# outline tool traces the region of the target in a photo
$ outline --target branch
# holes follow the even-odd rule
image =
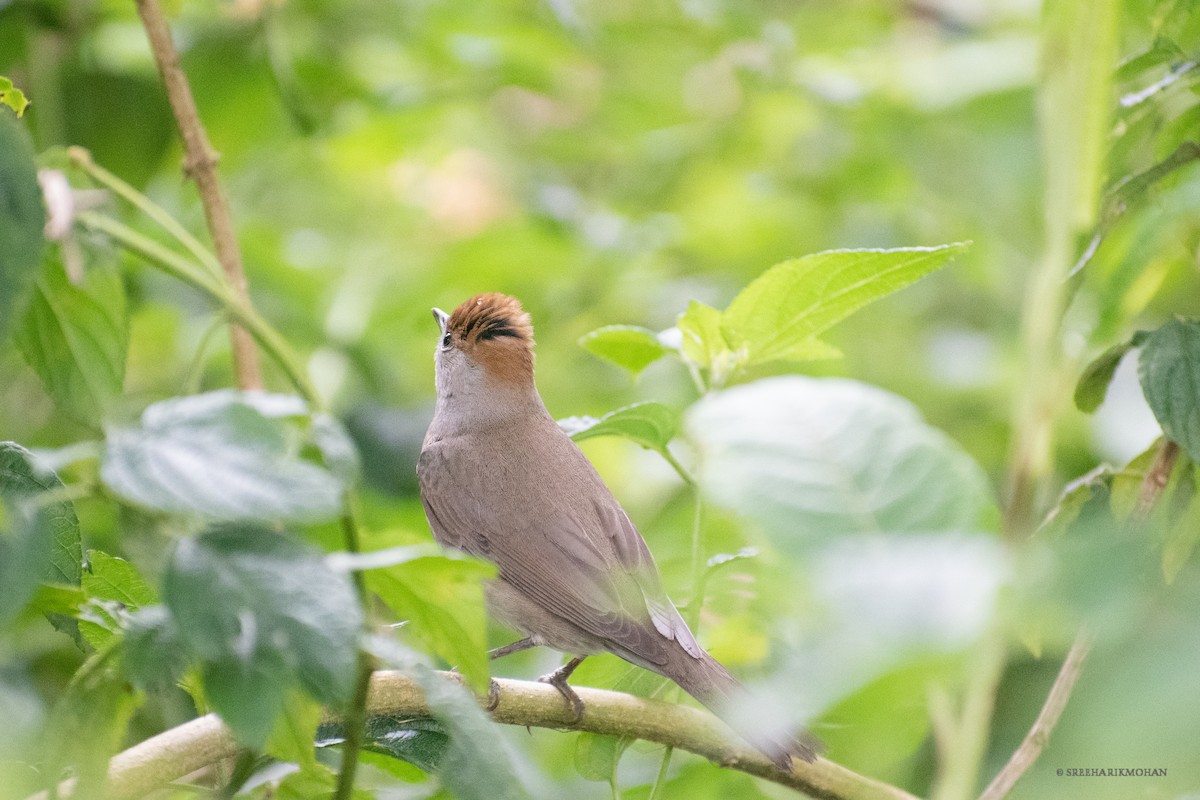
[[[1169,439],[1163,438],[1152,462],[1144,475],[1143,482],[1140,488],[1136,504],[1130,516],[1130,520],[1134,525],[1143,524],[1148,521],[1163,492],[1166,488],[1180,451],[1179,445]]]
[[[496,679],[498,701],[490,714],[495,721],[511,725],[562,728],[643,739],[702,755],[723,767],[735,769],[789,787],[821,800],[917,800],[905,791],[858,774],[820,757],[813,765],[796,761],[791,772],[780,771],[769,759],[740,740],[712,714],[696,708],[660,702],[612,691],[575,687],[586,707],[582,720],[572,726],[570,713],[556,689],[544,683]],[[140,797],[201,768],[236,754],[240,748],[230,730],[212,713],[169,730],[120,753],[109,762],[107,797],[113,800]],[[432,715],[419,687],[400,672],[382,671],[374,673],[366,709],[373,715]],[[68,782],[60,787],[59,797],[68,797],[74,787]],[[448,680],[460,681],[456,673],[440,673]]]
[[[176,121],[179,127],[185,150],[185,171],[196,183],[208,226],[214,241],[217,257],[239,300],[248,307],[249,303],[246,279],[230,213],[216,173],[217,154],[213,151],[199,117],[189,84],[180,64],[167,21],[157,0],[137,0],[138,13],[141,18]],[[230,329],[232,355],[239,389],[262,389],[262,381],[257,354],[251,335],[240,325],[231,324]]]
[[[1090,636],[1085,632],[1079,632],[1068,654],[1037,718],[1017,750],[980,796],[979,800],[999,800],[1006,797],[1020,778],[1038,758],[1048,742],[1051,734],[1061,715],[1078,679],[1091,642]]]

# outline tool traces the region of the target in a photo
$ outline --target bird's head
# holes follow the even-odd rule
[[[530,318],[516,298],[498,293],[474,295],[449,314],[435,307],[433,314],[440,328],[439,343],[435,352],[437,389],[440,401],[453,397],[492,398],[514,391],[523,392],[533,388],[533,332]]]

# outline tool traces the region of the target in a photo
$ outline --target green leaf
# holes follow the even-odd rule
[[[7,336],[24,306],[37,276],[44,240],[45,211],[38,182],[34,153],[28,135],[20,123],[6,113],[0,113],[0,340]]]
[[[157,593],[142,577],[136,567],[128,561],[97,550],[88,550],[88,570],[83,573],[82,585],[88,597],[94,601],[88,610],[98,618],[94,621],[80,620],[80,632],[88,643],[98,648],[114,635],[113,631],[122,625],[114,612],[118,609],[127,614],[158,602]]]
[[[982,470],[961,448],[941,432],[925,424],[909,402],[876,388],[850,380],[787,376],[762,380],[702,398],[686,415],[685,430],[700,452],[699,481],[704,493],[715,502],[763,523],[783,546],[797,548],[806,539],[864,533],[979,531],[994,528],[997,512]]]
[[[662,452],[678,432],[679,414],[665,405],[654,402],[641,402],[615,410],[598,419],[591,417],[571,417],[559,421],[559,425],[575,442],[595,437],[610,435],[622,436],[645,448]]]
[[[776,265],[751,282],[733,301],[721,317],[720,325],[726,341],[738,352],[740,362],[746,365],[784,359],[827,358],[833,350],[827,345],[811,340],[861,307],[903,288],[946,264],[949,260],[965,251],[968,244],[956,243],[936,247],[830,251],[806,256]]]
[[[700,367],[712,369],[727,363],[733,356],[721,330],[721,312],[703,303],[693,300],[689,304],[685,312],[678,318],[676,326],[679,330],[682,338],[681,347],[685,358]]]
[[[367,724],[365,749],[405,761],[416,766],[426,772],[433,773],[439,770],[450,743],[449,736],[444,725],[436,719],[392,716],[376,716],[369,719]],[[323,747],[343,744],[345,737],[345,726],[339,722],[320,724],[317,733],[317,747]]]
[[[1139,376],[1143,391],[1149,405],[1167,437],[1181,446],[1194,461],[1200,461],[1200,323],[1175,319],[1149,334],[1143,344],[1139,360]]]
[[[1086,413],[1094,413],[1104,401],[1108,387],[1116,370],[1124,356],[1133,348],[1133,344],[1127,341],[1112,346],[1099,355],[1085,368],[1078,381],[1074,393],[1074,401],[1077,408]]]
[[[297,682],[318,701],[340,707],[352,694],[356,670],[357,636],[363,620],[356,596],[347,577],[328,568],[321,554],[284,535],[253,525],[226,524],[213,527],[198,537],[180,541],[164,577],[163,596],[189,654],[204,662],[205,690],[214,708],[246,744],[261,745],[271,730],[288,687]]]
[[[494,567],[471,559],[443,556],[428,556],[413,559],[404,563],[366,573],[367,584],[398,616],[409,620],[415,635],[422,639],[432,651],[461,673],[471,685],[481,690],[487,686],[490,675],[486,650],[486,614],[483,596],[483,581],[494,576]]]
[[[98,422],[111,403],[122,392],[128,336],[124,289],[119,275],[114,269],[98,268],[90,269],[83,287],[72,286],[57,259],[50,258],[15,335],[15,341],[23,357],[37,374],[56,403],[76,419],[90,423]]]
[[[70,501],[48,501],[40,495],[63,487],[57,476],[36,467],[28,450],[12,442],[0,442],[0,499],[7,505],[9,534],[0,533],[0,624],[11,619],[24,605],[41,581],[79,586],[82,570],[82,552],[79,523]]]
[[[303,403],[297,397],[221,391],[163,401],[145,409],[139,428],[109,428],[101,469],[101,479],[114,492],[131,503],[166,512],[196,514],[218,519],[296,520],[313,521],[335,517],[340,513],[344,483],[328,469],[302,457],[306,429]]]
[[[656,360],[672,351],[663,345],[655,332],[642,327],[615,325],[600,328],[585,335],[578,341],[580,345],[594,355],[609,361],[626,370],[635,376]]]
[[[0,76],[0,104],[9,106],[16,114],[19,119],[22,115],[29,104],[29,102],[23,92],[15,87],[10,79]]]

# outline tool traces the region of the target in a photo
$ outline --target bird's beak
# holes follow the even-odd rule
[[[441,333],[445,333],[449,315],[444,311],[436,307],[431,310],[433,316],[439,327]]]

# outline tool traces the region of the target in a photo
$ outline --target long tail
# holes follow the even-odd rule
[[[794,756],[812,764],[823,748],[819,740],[806,731],[795,733],[772,732],[750,726],[730,712],[751,701],[751,693],[739,682],[715,659],[705,651],[699,659],[680,649],[673,656],[664,674],[720,717],[751,744],[764,753],[783,769],[790,770],[790,759]]]

